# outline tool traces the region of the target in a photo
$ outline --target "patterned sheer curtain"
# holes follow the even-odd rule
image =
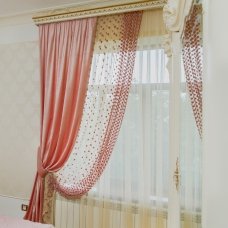
[[[69,200],[63,199],[60,195],[56,208],[56,227],[100,228],[123,227],[131,228],[150,227],[161,228],[166,227],[167,217],[166,209],[168,202],[168,150],[169,144],[168,140],[169,132],[169,78],[165,67],[166,61],[164,53],[161,47],[162,40],[161,35],[165,33],[163,25],[161,27],[162,15],[160,11],[144,12],[142,19],[141,31],[140,29],[132,80],[130,87],[126,110],[119,135],[112,154],[103,174],[97,183],[89,192],[87,196],[77,200]],[[82,123],[78,139],[70,160],[63,170],[58,173],[59,180],[62,181],[64,176],[68,176],[68,183],[73,182],[76,176],[68,174],[76,173],[80,175],[80,170],[74,166],[74,160],[76,160],[79,148],[85,148],[89,142],[90,151],[97,146],[94,135],[90,136],[90,124],[87,122],[96,122],[100,115],[106,116],[106,109],[104,109],[109,102],[112,92],[112,83],[113,79],[109,74],[107,78],[101,76],[107,74],[116,61],[116,51],[110,45],[117,43],[109,41],[109,49],[104,57],[99,45],[95,45],[95,52],[93,60],[88,93],[92,97],[85,107]],[[95,135],[99,133],[96,126],[93,132]],[[98,129],[102,130],[102,125],[98,125]],[[157,19],[153,20],[152,15]]]
[[[187,20],[183,36],[183,64],[181,84],[181,139],[180,156],[181,178],[181,190],[180,194],[181,200],[181,211],[182,227],[199,228],[201,227],[201,209],[202,175],[201,171],[202,169],[202,151],[201,147],[202,131],[202,59],[202,42],[201,38],[202,24],[202,5],[194,5]]]
[[[202,80],[203,60],[202,47],[201,33],[202,25],[202,4],[198,5],[194,5],[191,12],[186,24],[183,36],[183,59],[187,85],[195,120],[201,139],[202,137]]]

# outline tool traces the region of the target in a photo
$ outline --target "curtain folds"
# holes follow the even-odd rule
[[[102,173],[108,161],[113,149],[120,129],[126,106],[130,87],[132,80],[133,71],[135,60],[137,41],[141,20],[142,12],[133,12],[124,14],[101,17],[98,20],[95,44],[95,49],[87,94],[85,102],[83,116],[79,134],[70,157],[65,166],[56,174],[55,187],[58,192],[67,197],[80,197],[89,191],[96,182]]]
[[[202,59],[202,46],[201,35],[202,5],[194,5],[186,24],[183,36],[183,59],[187,85],[193,111],[197,127],[201,138],[202,138],[202,70],[203,66]]]
[[[97,18],[89,18],[80,20],[49,24],[39,26],[40,42],[41,86],[41,124],[40,145],[38,150],[37,167],[37,172],[28,210],[24,218],[36,222],[42,222],[42,215],[44,191],[44,177],[49,172],[56,172],[62,167],[67,160],[71,152],[74,145],[81,121],[84,102],[86,95],[93,50]]]

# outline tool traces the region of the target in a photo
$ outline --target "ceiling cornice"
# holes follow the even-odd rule
[[[33,17],[34,13],[22,13],[24,14],[19,14],[10,16],[2,17],[0,19],[0,27],[11,26],[21,25],[26,24],[34,24],[32,17]]]

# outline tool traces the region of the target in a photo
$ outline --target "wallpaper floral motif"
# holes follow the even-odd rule
[[[36,165],[36,151],[39,141],[39,116],[40,112],[39,101],[39,59],[38,42],[28,42],[24,43],[17,43],[0,45],[0,194],[10,196],[25,198],[29,197],[31,191]]]

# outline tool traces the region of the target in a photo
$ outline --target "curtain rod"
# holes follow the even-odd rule
[[[92,17],[97,16],[101,16],[121,13],[141,10],[145,10],[162,8],[167,2],[167,0],[143,0],[134,1],[130,0],[126,3],[123,3],[123,1],[115,1],[120,3],[113,4],[114,0],[111,6],[109,2],[98,2],[93,4],[85,5],[78,7],[74,7],[45,11],[41,12],[34,16],[33,19],[36,25],[63,21],[76,19]]]

